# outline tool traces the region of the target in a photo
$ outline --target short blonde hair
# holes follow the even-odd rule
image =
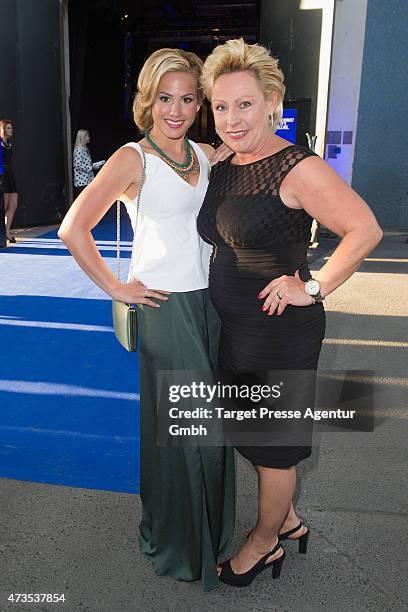
[[[133,105],[133,114],[135,123],[142,133],[153,127],[152,113],[151,109],[155,100],[161,78],[169,72],[185,72],[193,74],[197,78],[198,101],[200,104],[203,99],[199,81],[203,64],[201,59],[196,54],[179,49],[163,48],[151,54],[143,66],[138,78],[137,85],[137,90]]]
[[[87,146],[86,139],[89,134],[89,131],[84,129],[79,129],[77,133],[76,139],[75,141],[74,148],[78,146]]]
[[[201,83],[206,97],[211,101],[212,89],[217,78],[222,75],[246,70],[252,72],[257,79],[266,99],[275,91],[278,96],[278,104],[274,114],[273,129],[276,130],[282,117],[283,109],[283,101],[285,92],[284,77],[278,66],[278,60],[270,55],[269,51],[264,47],[258,44],[248,44],[242,38],[230,40],[215,48],[205,61],[201,77]]]

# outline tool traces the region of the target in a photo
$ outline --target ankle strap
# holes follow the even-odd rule
[[[286,532],[278,534],[280,538],[289,536],[296,532],[297,531],[303,526],[303,522],[301,520],[299,524],[299,525],[292,529]]]
[[[278,541],[274,548],[263,557],[266,558],[267,558],[273,554],[280,548],[282,547],[282,543],[278,536]]]

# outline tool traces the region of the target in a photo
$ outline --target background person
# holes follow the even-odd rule
[[[90,135],[88,130],[83,129],[79,129],[77,133],[73,154],[74,184],[74,198],[76,199],[81,191],[94,179],[94,171],[99,170],[104,165],[105,161],[92,162],[91,154],[87,145],[90,141]]]
[[[325,162],[308,148],[292,144],[274,134],[281,117],[284,92],[283,76],[276,61],[262,45],[248,45],[241,39],[232,40],[215,48],[205,62],[202,77],[204,92],[211,102],[217,133],[236,154],[213,168],[208,189],[198,220],[199,233],[216,248],[210,270],[210,293],[222,323],[219,362],[221,369],[232,372],[257,372],[258,380],[262,372],[277,370],[316,370],[325,328],[325,317],[322,300],[350,277],[367,255],[380,241],[382,233],[369,207]],[[247,586],[264,568],[271,567],[274,577],[278,577],[285,554],[280,539],[299,539],[300,551],[306,551],[308,531],[296,514],[292,501],[296,480],[296,464],[312,453],[309,445],[275,446],[238,446],[237,450],[255,466],[258,476],[259,492],[258,519],[247,540],[238,553],[219,567],[221,581],[237,586]],[[312,281],[307,263],[307,251],[313,217],[341,237],[340,244]]]
[[[13,147],[11,141],[13,133],[13,126],[11,121],[7,119],[0,120],[0,136],[2,151],[3,175],[3,194],[5,218],[6,236],[8,242],[15,243],[16,239],[11,234],[11,228],[18,202],[18,190],[13,167]]]

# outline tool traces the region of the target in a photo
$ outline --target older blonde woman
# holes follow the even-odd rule
[[[219,320],[209,298],[208,271],[211,249],[197,234],[196,219],[207,188],[213,149],[207,145],[198,145],[186,138],[203,99],[197,85],[203,63],[195,54],[176,49],[160,49],[148,58],[140,73],[134,107],[135,123],[146,136],[138,143],[130,142],[118,150],[76,200],[63,222],[59,234],[88,276],[114,299],[137,305],[140,334],[140,427],[142,516],[139,541],[142,552],[150,559],[158,575],[169,575],[179,580],[202,580],[204,591],[219,585],[216,564],[217,555],[226,550],[232,536],[234,520],[234,469],[232,449],[204,446],[157,447],[158,374],[159,370],[212,370],[216,364],[219,332]],[[103,260],[96,247],[91,231],[117,198],[125,202],[135,232],[134,249],[128,283],[119,282]],[[137,197],[142,182],[139,216],[137,220]],[[145,181],[142,181],[143,159],[145,158]]]
[[[367,204],[321,159],[309,149],[292,144],[276,135],[275,130],[281,117],[284,92],[283,76],[275,60],[263,46],[246,44],[241,40],[231,40],[215,49],[205,62],[202,77],[203,90],[211,102],[217,133],[236,154],[215,167],[198,221],[199,233],[216,248],[210,271],[210,294],[221,319],[220,367],[233,372],[259,372],[269,370],[315,370],[325,330],[324,298],[348,279],[381,238],[382,232]],[[238,446],[238,451],[256,466],[259,488],[258,519],[246,542],[235,556],[219,566],[220,580],[236,586],[248,586],[260,571],[270,567],[273,577],[278,577],[285,555],[281,539],[299,539],[299,552],[306,552],[309,530],[298,518],[292,503],[296,480],[296,464],[311,454],[311,444],[275,446]],[[312,280],[307,264],[306,254],[313,217],[343,239],[330,258]]]

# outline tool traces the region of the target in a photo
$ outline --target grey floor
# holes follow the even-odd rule
[[[296,496],[298,511],[307,521],[312,533],[307,556],[297,555],[295,543],[286,543],[287,557],[280,580],[272,581],[266,571],[247,589],[234,589],[225,585],[209,593],[202,593],[200,583],[182,583],[154,576],[149,564],[138,552],[137,529],[140,513],[139,496],[0,479],[0,610],[52,610],[105,612],[219,610],[242,612],[291,612],[408,610],[407,562],[408,542],[408,410],[407,406],[408,290],[408,247],[402,235],[390,234],[350,280],[327,299],[328,325],[320,365],[324,369],[376,369],[386,380],[390,392],[379,399],[377,426],[373,433],[321,433],[312,458],[300,465]],[[256,481],[252,467],[238,456],[238,500],[235,548],[243,541],[243,531],[253,524],[256,511]],[[7,597],[11,593],[64,593],[67,602],[51,604],[8,604]],[[313,264],[315,270],[325,262],[323,257]]]

